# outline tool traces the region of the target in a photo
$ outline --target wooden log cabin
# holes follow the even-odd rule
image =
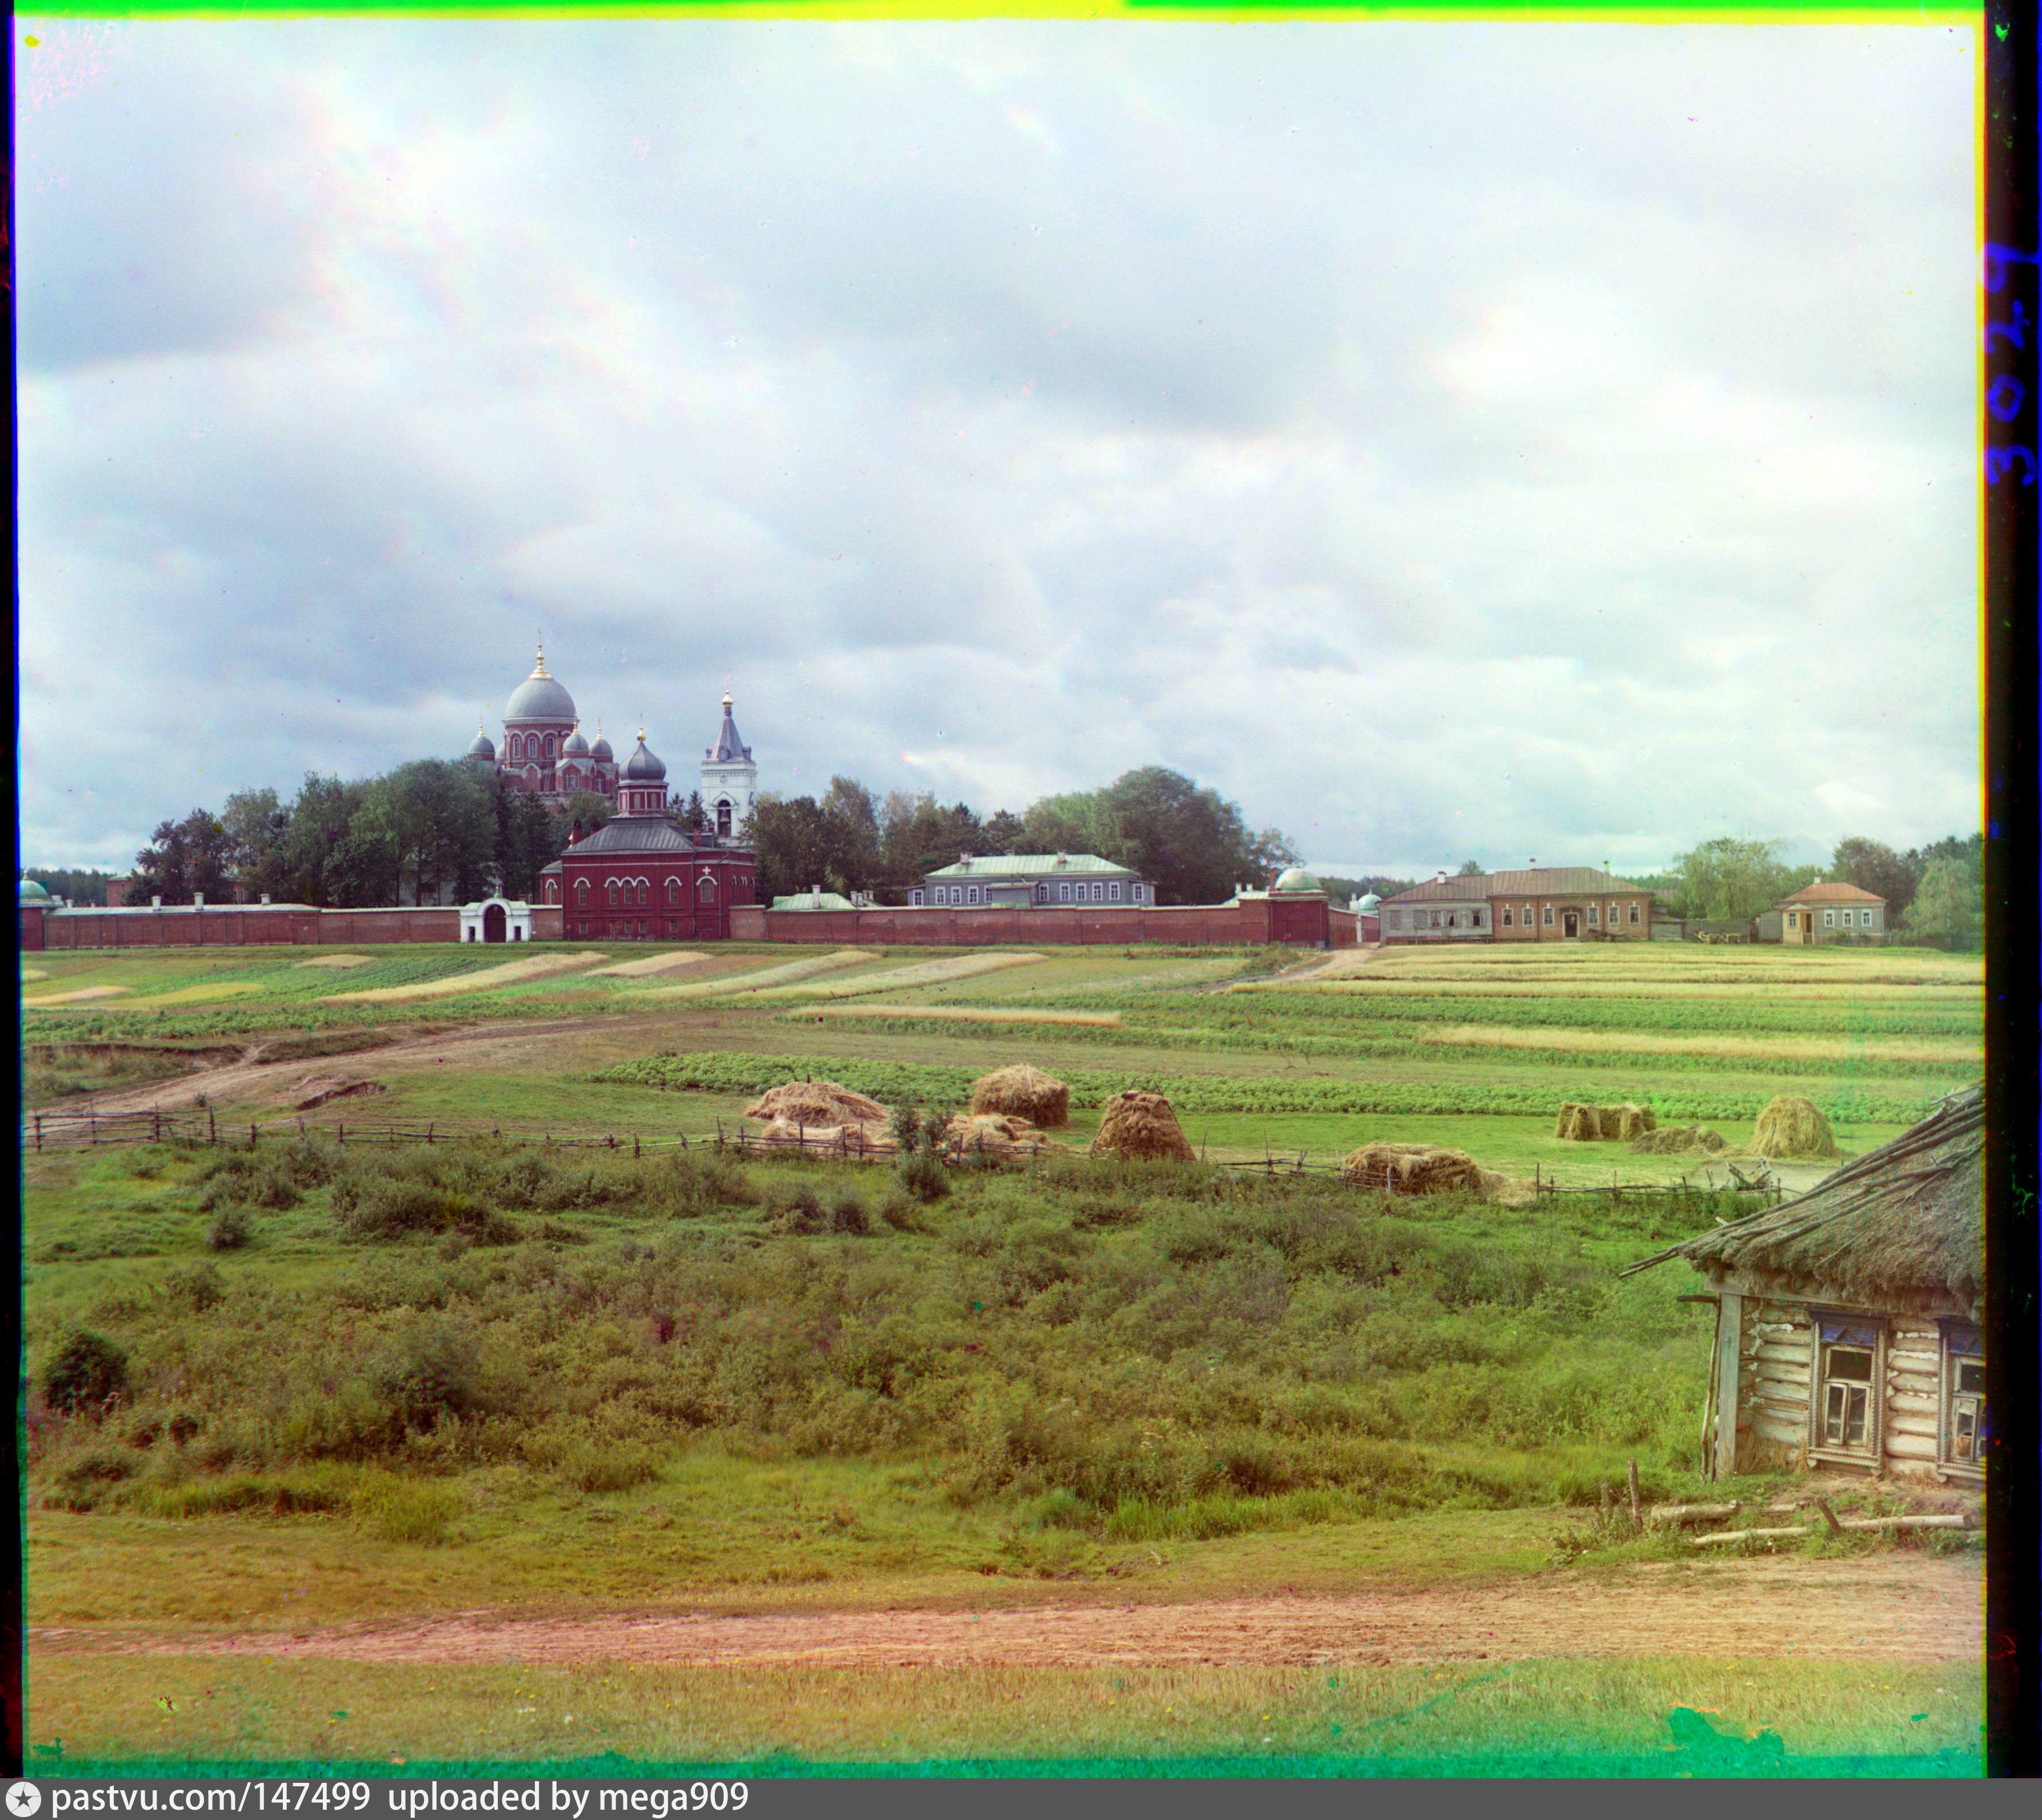
[[[1680,1256],[1700,1271],[1717,1313],[1708,1423],[1711,1478],[1776,1468],[1849,1470],[1955,1483],[1980,1482],[1987,1436],[1985,1367],[1981,1328],[1983,1092],[1976,1088],[1948,1097],[1926,1121],[1835,1172],[1804,1195],[1686,1241],[1630,1267],[1626,1275]]]

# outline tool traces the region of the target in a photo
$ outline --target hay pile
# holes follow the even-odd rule
[[[786,1122],[791,1125],[820,1127],[874,1124],[885,1126],[889,1117],[887,1109],[876,1100],[830,1082],[797,1081],[767,1091],[745,1109],[744,1116],[754,1119]]]
[[[1362,1146],[1342,1159],[1341,1178],[1351,1185],[1413,1196],[1454,1191],[1484,1192],[1501,1186],[1504,1178],[1483,1170],[1466,1153],[1428,1145],[1379,1141]]]
[[[1727,1149],[1726,1141],[1719,1134],[1696,1124],[1654,1130],[1632,1141],[1629,1148],[1635,1154],[1658,1155],[1715,1154]]]
[[[1752,1156],[1781,1160],[1818,1160],[1840,1156],[1829,1122],[1811,1100],[1799,1096],[1783,1095],[1774,1098],[1761,1112],[1749,1153]]]
[[[1628,1103],[1614,1107],[1566,1103],[1561,1107],[1555,1128],[1555,1137],[1564,1141],[1634,1140],[1656,1130],[1656,1118],[1649,1108]]]
[[[966,1111],[952,1116],[945,1129],[945,1138],[961,1150],[996,1151],[1015,1146],[1032,1150],[1043,1147],[1046,1141],[1031,1121],[1019,1115]]]
[[[974,1081],[969,1108],[973,1113],[1012,1115],[1035,1127],[1059,1127],[1069,1125],[1069,1086],[1049,1073],[1024,1063],[996,1070]]]
[[[1113,1095],[1105,1102],[1101,1124],[1088,1149],[1088,1155],[1115,1155],[1129,1159],[1171,1158],[1192,1161],[1195,1156],[1167,1099],[1160,1094],[1130,1089]]]
[[[898,1148],[887,1121],[852,1121],[829,1124],[805,1123],[787,1118],[774,1118],[767,1124],[762,1139],[767,1145],[784,1143],[809,1149],[836,1145],[853,1153],[892,1153]]]

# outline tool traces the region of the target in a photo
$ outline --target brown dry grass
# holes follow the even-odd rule
[[[1650,1109],[1630,1103],[1612,1107],[1566,1102],[1559,1110],[1554,1134],[1558,1140],[1575,1141],[1630,1141],[1654,1131],[1657,1122]]]
[[[1121,1013],[962,1007],[943,1004],[832,1004],[781,1015],[787,1016],[893,1019],[941,1019],[985,1023],[1077,1026],[1111,1028],[1122,1024]]]
[[[878,951],[846,949],[746,973],[676,985],[646,988],[634,996],[633,1000],[681,1000],[732,995],[748,995],[818,974],[881,958]]]
[[[1130,1159],[1169,1158],[1188,1161],[1195,1160],[1195,1153],[1180,1126],[1168,1099],[1160,1094],[1131,1089],[1111,1096],[1104,1104],[1101,1124],[1088,1150],[1090,1155],[1114,1155]]]
[[[679,970],[704,962],[709,958],[702,953],[691,951],[675,951],[591,969],[591,977],[640,977]]]
[[[878,1101],[828,1081],[797,1081],[767,1091],[745,1108],[745,1118],[767,1121],[783,1119],[813,1126],[843,1126],[847,1124],[884,1123],[889,1117],[888,1109]]]
[[[1757,1157],[1786,1160],[1834,1158],[1840,1154],[1827,1118],[1810,1099],[1797,1095],[1780,1095],[1771,1101],[1760,1114],[1748,1153]]]
[[[334,954],[318,956],[295,964],[300,967],[342,969],[370,964],[373,957],[352,953],[338,953]]]
[[[1500,1186],[1503,1179],[1486,1172],[1464,1152],[1424,1145],[1379,1141],[1363,1145],[1342,1158],[1342,1177],[1352,1185],[1382,1189],[1398,1194],[1419,1195],[1452,1191],[1481,1192],[1491,1185]]]
[[[119,985],[97,985],[34,997],[24,997],[21,1002],[25,1008],[62,1005],[93,1000],[128,993],[131,988]]]
[[[758,995],[769,999],[836,998],[860,996],[870,992],[942,984],[1023,965],[1042,963],[1047,957],[1034,952],[992,951],[962,955],[883,970],[851,981],[771,988]]]
[[[1727,1148],[1726,1141],[1719,1134],[1696,1125],[1661,1129],[1638,1138],[1630,1146],[1634,1153],[1652,1155],[1717,1154]]]
[[[1026,1064],[1018,1064],[996,1070],[975,1080],[969,1104],[973,1113],[1019,1116],[1037,1127],[1060,1127],[1069,1124],[1069,1085],[1049,1073]]]
[[[610,956],[597,950],[569,954],[535,955],[473,972],[406,985],[330,995],[322,1003],[392,1003],[455,996],[488,990],[554,973],[586,968],[594,962],[607,961]]]

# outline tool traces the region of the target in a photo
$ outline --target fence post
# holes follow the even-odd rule
[[[434,1141],[434,1122],[429,1122],[426,1140],[430,1146]]]
[[[633,1153],[634,1160],[638,1160],[641,1154],[640,1141],[637,1134],[634,1134],[633,1139]]]
[[[337,1126],[337,1140],[343,1147],[345,1141],[345,1127],[343,1121]]]
[[[258,1135],[258,1129],[255,1122],[250,1122],[250,1147],[252,1151],[256,1147]]]
[[[89,1114],[89,1128],[90,1141],[91,1144],[96,1145],[98,1141],[96,1114]]]
[[[161,1117],[159,1111],[152,1110],[152,1141],[161,1142]]]
[[[35,1149],[39,1153],[42,1150],[42,1120],[40,1114],[37,1113],[33,1116]]]
[[[208,1105],[208,1144],[216,1144],[217,1140],[216,1116],[212,1109]]]

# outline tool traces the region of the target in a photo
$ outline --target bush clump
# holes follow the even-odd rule
[[[80,1329],[70,1332],[55,1348],[44,1365],[42,1387],[46,1401],[53,1407],[72,1413],[112,1407],[125,1396],[128,1386],[128,1362],[126,1351],[109,1337],[93,1330]]]
[[[238,1250],[250,1243],[254,1237],[254,1224],[247,1208],[231,1204],[220,1209],[208,1226],[205,1241],[209,1248],[216,1252]]]

